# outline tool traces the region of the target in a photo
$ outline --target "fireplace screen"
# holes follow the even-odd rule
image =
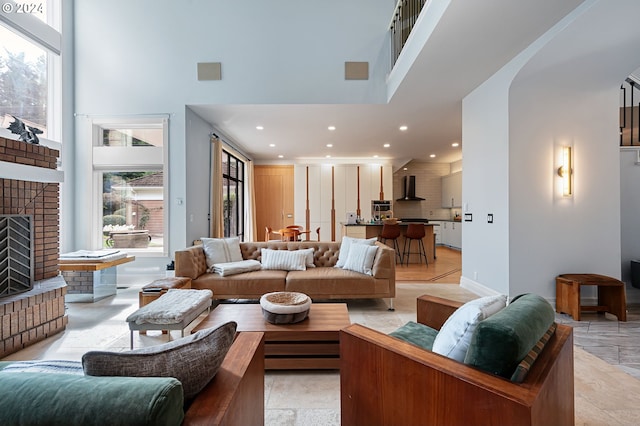
[[[30,290],[32,288],[33,276],[33,243],[31,227],[32,219],[30,215],[0,215],[0,297],[4,297]]]

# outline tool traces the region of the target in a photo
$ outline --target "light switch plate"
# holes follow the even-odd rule
[[[487,223],[493,223],[493,214],[488,214],[487,217]]]

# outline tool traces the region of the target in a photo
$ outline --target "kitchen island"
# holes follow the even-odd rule
[[[342,235],[358,238],[372,238],[377,237],[382,231],[383,224],[372,224],[368,223],[354,224],[347,224],[343,223]],[[425,236],[423,240],[428,262],[433,262],[435,259],[435,236],[432,228],[439,225],[430,223],[422,223],[425,227]],[[404,250],[405,239],[404,235],[407,226],[409,222],[398,222],[402,229],[401,235],[397,240],[400,251]],[[414,242],[411,246],[412,253],[409,257],[409,263],[420,263],[417,244]],[[393,242],[389,240],[386,244],[393,248]],[[404,263],[407,263],[405,258]]]

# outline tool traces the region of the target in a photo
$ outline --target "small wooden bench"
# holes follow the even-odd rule
[[[128,316],[126,320],[129,325],[131,335],[130,340],[131,349],[133,349],[133,331],[164,330],[181,330],[183,338],[184,336],[184,329],[194,320],[204,312],[210,310],[212,299],[212,292],[209,290],[197,290],[189,289],[185,290],[177,289],[172,289],[155,300],[140,308]]]
[[[556,279],[556,312],[569,314],[575,321],[580,321],[580,317],[581,311],[607,312],[617,316],[619,321],[626,321],[626,300],[625,285],[622,281],[606,276],[594,274],[561,274]],[[598,301],[596,306],[587,306],[581,305],[581,286],[592,285],[597,286],[597,295]]]

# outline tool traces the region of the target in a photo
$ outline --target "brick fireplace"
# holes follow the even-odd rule
[[[27,291],[20,290],[14,294],[0,294],[0,358],[59,332],[63,331],[67,323],[64,305],[66,285],[58,270],[59,246],[59,183],[46,179],[32,178],[38,169],[56,170],[59,151],[42,146],[0,137],[0,162],[5,163],[5,169],[11,164],[29,166],[20,176],[4,177],[0,174],[0,215],[30,216],[32,245],[31,250],[31,289]]]

